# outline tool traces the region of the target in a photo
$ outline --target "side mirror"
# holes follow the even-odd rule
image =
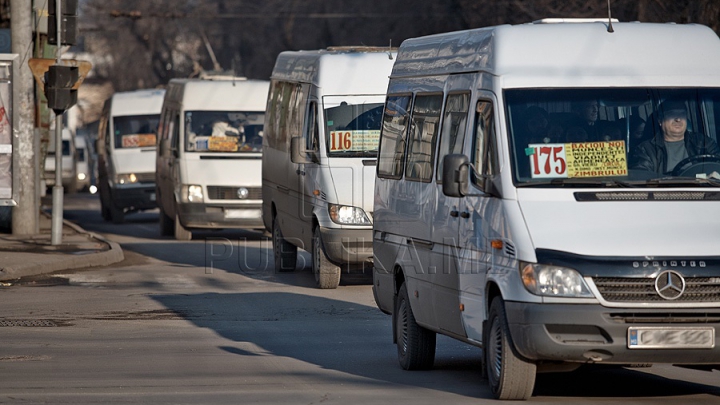
[[[307,151],[305,147],[305,139],[299,136],[291,138],[291,161],[294,163],[304,164],[308,163],[312,163],[316,161],[316,154],[312,151]]]
[[[468,191],[469,181],[469,159],[467,156],[460,154],[451,154],[445,156],[443,159],[443,170],[442,187],[444,195],[451,197],[462,197],[466,195]]]

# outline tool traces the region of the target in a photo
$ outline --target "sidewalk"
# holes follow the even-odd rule
[[[40,234],[19,236],[0,232],[0,281],[17,279],[23,277],[54,272],[64,270],[108,265],[122,261],[125,257],[119,244],[109,241],[98,235],[84,230],[78,226],[66,220],[63,222],[62,243],[56,246],[51,245],[51,232],[52,222],[49,214],[41,212],[39,216],[39,222]]]

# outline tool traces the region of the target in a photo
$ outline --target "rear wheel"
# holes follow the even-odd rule
[[[324,251],[321,237],[319,227],[316,227],[313,233],[312,264],[312,267],[316,282],[321,289],[334,289],[338,287],[341,274],[340,267],[332,263],[328,260]]]
[[[488,380],[492,392],[497,399],[506,400],[527,400],[532,394],[536,376],[536,365],[519,357],[515,352],[509,330],[503,301],[501,297],[495,297],[492,302],[489,313],[487,339],[484,343]]]
[[[183,226],[180,221],[178,213],[177,212],[175,216],[174,227],[174,235],[176,240],[187,241],[192,240],[192,232]]]
[[[280,229],[277,218],[273,218],[272,238],[275,268],[276,271],[281,272],[291,272],[295,270],[297,259],[297,247],[286,240],[284,238]]]
[[[396,333],[397,349],[399,362],[403,369],[408,370],[424,370],[432,368],[434,361],[436,346],[436,333],[424,328],[417,324],[411,307],[406,285],[404,282],[401,287],[397,298],[395,310]]]

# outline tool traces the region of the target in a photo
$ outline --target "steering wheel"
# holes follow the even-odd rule
[[[712,171],[718,171],[720,174],[720,156],[708,154],[703,154],[689,157],[682,160],[675,166],[671,173],[674,176],[680,176],[682,177],[693,176],[700,173],[708,173]],[[710,171],[704,166],[709,165]]]

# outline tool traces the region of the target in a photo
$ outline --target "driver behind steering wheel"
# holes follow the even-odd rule
[[[660,104],[657,112],[658,116],[658,121],[661,131],[655,134],[654,138],[647,140],[638,145],[634,151],[634,155],[632,168],[655,172],[659,174],[671,173],[679,163],[686,159],[702,155],[711,155],[720,156],[720,148],[716,142],[707,136],[687,130],[687,109],[684,101],[675,99],[667,99]]]

